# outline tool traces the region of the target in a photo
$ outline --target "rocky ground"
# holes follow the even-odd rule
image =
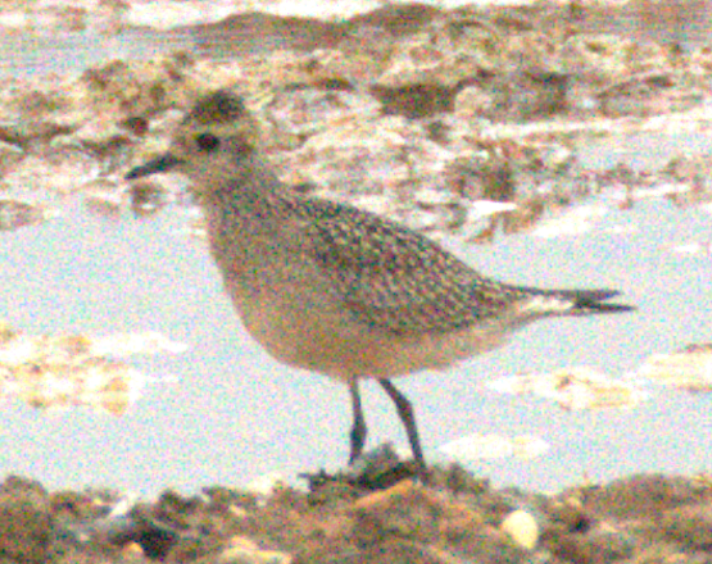
[[[712,483],[708,475],[691,476],[637,475],[605,484],[585,484],[553,495],[490,487],[486,479],[477,479],[456,465],[432,469],[426,483],[412,479],[409,465],[397,461],[389,449],[384,447],[359,469],[335,476],[320,474],[306,477],[310,488],[305,492],[278,483],[259,493],[218,486],[207,487],[191,498],[166,490],[156,500],[131,504],[114,491],[46,491],[38,481],[13,476],[6,478],[0,489],[0,552],[3,562],[41,563],[180,562],[239,564],[333,563],[406,564],[484,564],[515,563],[579,564],[618,563],[625,564],[706,563],[712,561],[710,531],[712,523]]]
[[[418,4],[392,5],[339,22],[251,13],[188,28],[203,46],[213,44],[221,60],[206,59],[204,52],[188,49],[141,61],[114,60],[69,77],[3,80],[0,84],[0,169],[5,189],[57,195],[84,194],[90,207],[106,214],[123,205],[146,217],[169,202],[181,201],[183,185],[163,178],[128,185],[122,178],[127,169],[162,150],[171,128],[198,95],[223,86],[239,91],[262,122],[262,144],[289,183],[304,192],[348,201],[394,218],[436,237],[449,233],[468,241],[488,241],[497,233],[530,230],[545,213],[560,210],[583,197],[613,188],[620,192],[620,208],[633,205],[645,190],[664,182],[676,184],[662,195],[683,206],[708,202],[708,156],[671,151],[668,161],[651,171],[634,171],[622,166],[592,172],[576,165],[578,149],[585,140],[642,131],[703,131],[710,120],[709,101],[712,54],[707,45],[638,39],[621,34],[587,31],[602,20],[624,17],[612,8],[574,3],[483,9],[468,5],[449,11]],[[46,214],[24,201],[3,201],[4,230],[43,220]],[[675,23],[654,20],[662,14],[640,12],[650,27]]]

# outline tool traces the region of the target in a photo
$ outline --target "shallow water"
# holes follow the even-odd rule
[[[321,377],[285,367],[267,357],[242,329],[221,287],[217,272],[202,244],[175,232],[189,219],[183,208],[168,208],[154,221],[137,220],[128,215],[115,222],[87,214],[76,199],[60,206],[61,215],[45,224],[4,234],[0,240],[0,309],[11,324],[30,333],[90,333],[157,330],[191,346],[185,354],[130,359],[132,364],[151,376],[176,376],[178,381],[154,383],[125,416],[117,418],[83,408],[52,414],[41,413],[14,401],[4,406],[0,470],[34,475],[51,487],[102,484],[148,492],[170,485],[190,490],[211,482],[242,483],[265,472],[280,471],[292,479],[297,472],[338,466],[346,459],[349,407],[346,389]],[[712,266],[709,255],[679,255],[667,248],[672,245],[712,239],[710,214],[698,209],[679,210],[666,201],[647,201],[626,212],[612,210],[592,231],[575,237],[541,239],[526,235],[511,236],[490,246],[458,249],[465,258],[484,272],[513,281],[544,286],[607,286],[625,291],[624,300],[641,308],[634,314],[541,322],[516,335],[509,346],[444,373],[428,373],[399,382],[417,408],[428,456],[437,460],[436,447],[471,433],[538,434],[553,446],[545,455],[532,461],[498,460],[471,465],[497,482],[555,490],[580,478],[604,479],[638,470],[688,472],[712,468],[712,454],[705,446],[710,395],[691,396],[651,386],[652,398],[631,411],[566,412],[548,402],[498,394],[483,386],[487,380],[522,372],[541,373],[568,366],[592,365],[614,376],[634,371],[647,355],[672,351],[688,343],[709,341],[712,304],[709,294]],[[391,406],[377,387],[366,384],[364,397],[372,444],[388,439],[407,444]],[[612,233],[620,226],[637,228],[633,233]]]

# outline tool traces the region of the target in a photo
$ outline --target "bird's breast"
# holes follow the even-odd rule
[[[225,288],[248,331],[271,356],[284,363],[324,374],[342,380],[372,377],[391,378],[430,368],[443,368],[470,356],[494,348],[500,344],[506,332],[497,327],[476,327],[443,333],[423,333],[399,335],[363,322],[350,309],[330,278],[309,251],[309,243],[295,225],[283,224],[277,231],[264,224],[258,225],[252,219],[246,227],[239,217],[232,217],[227,225],[223,216],[216,219],[208,219],[212,253],[222,273]]]

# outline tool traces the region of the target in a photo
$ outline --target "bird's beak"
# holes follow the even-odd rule
[[[139,178],[161,172],[166,172],[183,163],[182,159],[180,159],[169,153],[165,153],[128,172],[124,178],[127,180],[131,180]]]

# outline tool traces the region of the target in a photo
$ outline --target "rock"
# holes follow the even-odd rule
[[[232,539],[231,546],[226,548],[216,555],[211,555],[195,561],[195,564],[292,564],[293,558],[288,554],[276,551],[260,550],[256,543],[246,538],[237,537]]]
[[[508,515],[501,523],[500,528],[507,533],[519,545],[529,550],[533,550],[537,544],[539,536],[539,527],[534,517],[529,513],[523,510],[516,510]]]
[[[0,556],[25,564],[43,564],[48,560],[53,536],[53,526],[47,492],[38,482],[10,475],[0,487]]]

